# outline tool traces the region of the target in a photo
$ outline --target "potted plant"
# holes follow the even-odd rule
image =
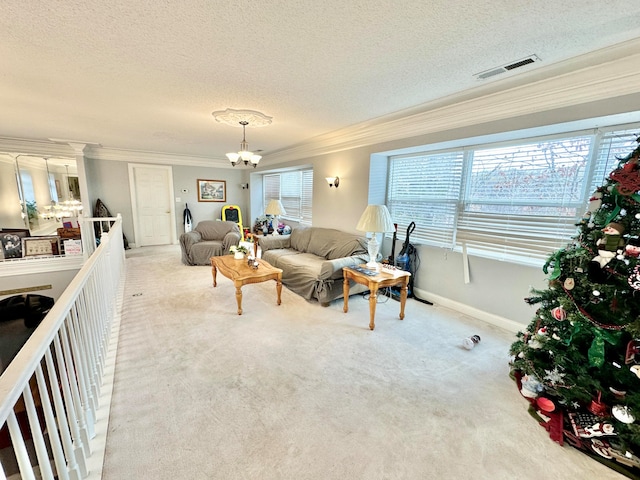
[[[234,258],[237,259],[244,259],[244,255],[248,253],[248,249],[244,246],[240,245],[241,246],[231,246],[230,248],[230,252],[234,254]]]

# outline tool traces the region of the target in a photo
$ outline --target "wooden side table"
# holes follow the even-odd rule
[[[369,328],[374,331],[375,325],[375,315],[377,300],[377,293],[379,288],[399,286],[401,288],[400,299],[400,311],[399,318],[403,321],[408,288],[408,284],[411,273],[402,270],[386,271],[382,268],[374,274],[369,274],[365,272],[372,272],[366,268],[365,264],[354,267],[343,267],[343,274],[344,280],[343,287],[344,305],[343,310],[346,314],[348,312],[349,284],[349,280],[352,280],[359,284],[367,286],[370,291],[369,303],[370,313],[370,319]]]

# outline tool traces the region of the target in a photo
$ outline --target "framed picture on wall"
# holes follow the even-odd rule
[[[214,180],[198,179],[197,182],[198,202],[226,202],[226,181]]]

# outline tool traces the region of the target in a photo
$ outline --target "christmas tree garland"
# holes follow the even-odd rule
[[[600,328],[608,330],[622,330],[628,327],[631,322],[621,325],[615,325],[607,324],[600,322],[596,320],[581,306],[577,303],[575,299],[567,289],[563,286],[561,286],[567,296],[572,302],[583,318],[587,320]]]

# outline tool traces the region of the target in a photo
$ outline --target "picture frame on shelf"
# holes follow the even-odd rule
[[[23,257],[46,256],[51,256],[60,255],[60,238],[57,236],[38,236],[34,237],[27,237],[22,239],[22,253]]]
[[[2,254],[0,258],[7,259],[18,258],[22,258],[22,239],[30,236],[30,231],[27,229],[2,229],[0,232],[0,250]]]
[[[217,180],[197,179],[197,186],[198,202],[226,202],[226,181],[222,180]]]
[[[82,248],[82,244],[81,240],[77,239],[65,239],[62,241],[64,254],[66,256],[74,256],[83,254]]]

